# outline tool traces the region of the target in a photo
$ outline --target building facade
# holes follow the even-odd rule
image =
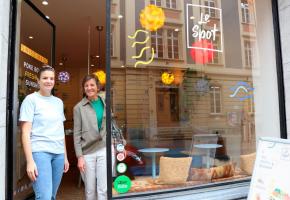
[[[106,50],[111,65],[105,69],[110,76],[110,103],[110,107],[117,119],[117,123],[122,129],[128,145],[135,149],[159,148],[165,151],[161,156],[174,159],[191,157],[189,170],[196,170],[200,173],[212,165],[218,167],[234,163],[243,173],[233,172],[235,176],[214,178],[210,177],[194,177],[195,171],[190,172],[192,180],[173,185],[162,179],[151,179],[154,173],[165,175],[164,160],[157,159],[156,164],[147,153],[142,154],[144,164],[127,164],[130,170],[127,175],[131,180],[131,190],[123,192],[110,180],[113,188],[108,194],[114,198],[129,196],[136,198],[154,198],[157,193],[165,198],[181,195],[212,199],[230,188],[231,194],[226,199],[246,197],[251,173],[244,173],[241,161],[241,155],[248,155],[255,152],[258,138],[264,136],[288,138],[290,134],[286,127],[290,122],[289,96],[290,78],[289,50],[290,30],[287,25],[287,20],[290,13],[289,2],[281,0],[274,1],[250,0],[156,0],[132,1],[112,0],[110,6],[109,35],[110,46]],[[31,58],[26,58],[18,48],[20,44],[28,44],[20,30],[19,16],[22,2],[0,0],[1,21],[0,32],[1,57],[0,64],[2,70],[0,90],[1,97],[0,112],[0,153],[1,157],[0,166],[0,199],[10,198],[21,199],[18,195],[23,191],[23,187],[28,188],[29,184],[21,185],[25,163],[21,147],[18,131],[15,114],[15,97],[32,92],[26,90],[26,80],[33,81],[33,76],[29,77],[22,63],[32,63]],[[66,130],[72,129],[72,108],[82,94],[79,84],[81,78],[77,78],[75,82],[57,85],[56,95],[62,98],[65,105],[67,121],[65,125]],[[203,149],[198,149],[199,141],[219,145],[206,157]],[[80,69],[76,67],[70,71],[72,77],[80,77],[86,73],[86,68]],[[160,15],[155,22],[150,22],[150,8]],[[203,186],[207,192],[196,194],[195,186]],[[209,184],[213,187],[226,186],[212,193]],[[42,53],[49,60],[53,60],[53,55]],[[12,78],[14,74],[25,79]],[[73,87],[76,92],[69,96]],[[116,168],[119,176],[123,174]],[[60,71],[66,68],[58,66]],[[9,177],[13,173],[13,182]]]

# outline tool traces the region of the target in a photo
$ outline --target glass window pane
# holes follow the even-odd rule
[[[116,113],[119,126],[126,124],[123,133],[126,139],[128,148],[134,149],[134,156],[129,156],[124,162],[127,166],[127,174],[133,183],[128,193],[140,193],[145,191],[151,193],[168,189],[178,189],[187,187],[202,186],[207,183],[239,180],[251,176],[240,163],[240,156],[256,152],[256,138],[265,134],[264,126],[268,128],[267,134],[279,133],[279,122],[278,101],[276,97],[264,101],[268,89],[277,96],[277,84],[276,77],[272,80],[267,79],[269,74],[276,74],[273,30],[262,31],[264,27],[263,15],[271,15],[271,0],[266,0],[262,3],[269,5],[269,10],[263,10],[262,4],[255,1],[237,0],[228,1],[224,0],[186,1],[167,0],[161,1],[163,7],[153,8],[152,13],[164,13],[165,19],[159,17],[154,20],[150,14],[142,12],[149,2],[140,0],[132,1],[119,1],[118,6],[124,9],[124,16],[122,23],[128,24],[118,34],[123,37],[120,49],[126,49],[125,56],[118,61],[112,61],[111,81],[114,89],[114,104],[119,105],[120,109]],[[168,166],[173,166],[175,162],[179,169],[186,166],[190,171],[184,175],[184,181],[178,184],[173,184],[171,178],[163,179]],[[206,172],[225,166],[232,171],[228,177],[213,175]],[[143,49],[151,46],[155,49],[155,56],[151,59],[151,52],[147,50],[143,59],[136,60],[132,58]],[[138,40],[140,51],[135,51],[131,44]],[[215,148],[208,149],[202,148],[210,143]],[[119,68],[117,63],[124,63],[127,68]],[[128,35],[136,34],[136,39],[128,39]],[[121,195],[114,187],[113,192],[114,196]],[[151,42],[144,42],[147,35],[151,37]],[[140,21],[142,14],[149,18]],[[169,8],[178,7],[181,12]],[[146,183],[144,187],[138,187],[141,183]],[[181,173],[170,177],[182,176]],[[149,1],[155,5],[158,1]],[[178,170],[170,168],[172,173]],[[118,178],[124,173],[117,173]],[[223,13],[227,13],[227,17],[223,17]],[[273,104],[276,109],[270,109]],[[236,163],[235,169],[231,163]]]

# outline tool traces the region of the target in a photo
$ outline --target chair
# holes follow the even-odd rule
[[[214,157],[216,149],[217,148],[203,148],[202,145],[215,144],[216,146],[218,139],[218,135],[214,134],[193,134],[192,137],[189,154],[192,158],[192,167],[200,168],[204,166],[205,164],[210,166],[213,165],[213,158],[211,161],[209,157]],[[209,162],[211,163],[206,163]]]

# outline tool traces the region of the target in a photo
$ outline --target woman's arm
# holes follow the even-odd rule
[[[64,137],[64,156],[65,154],[64,161],[64,173],[66,173],[69,169],[69,163],[67,155],[66,145],[66,141]]]
[[[81,172],[84,172],[85,168],[85,164],[82,151],[81,142],[81,126],[82,128],[81,121],[81,115],[79,110],[78,107],[75,107],[74,110],[74,144],[76,155],[78,159],[78,167]]]
[[[32,124],[31,122],[22,122],[21,128],[22,134],[22,141],[24,152],[26,158],[27,164],[27,168],[26,170],[29,178],[33,181],[35,181],[38,175],[38,173],[36,165],[33,159],[31,147],[30,134],[31,134]]]

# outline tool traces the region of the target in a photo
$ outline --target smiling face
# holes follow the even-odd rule
[[[97,84],[95,80],[96,79],[89,79],[89,80],[85,82],[84,87],[84,91],[86,95],[89,100],[97,99],[98,89]]]
[[[38,82],[40,88],[40,92],[44,94],[50,94],[55,84],[55,75],[54,71],[50,71],[49,70],[41,72]]]

